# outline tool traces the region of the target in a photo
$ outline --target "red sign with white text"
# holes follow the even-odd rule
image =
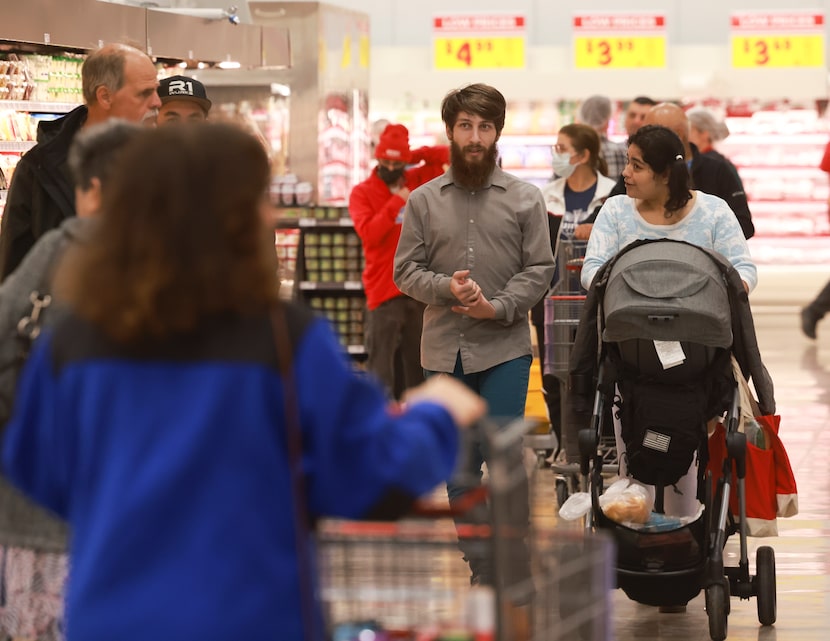
[[[520,15],[483,14],[481,15],[454,15],[438,16],[433,19],[433,28],[436,33],[461,32],[467,33],[478,32],[524,31],[525,25],[525,17]]]
[[[779,32],[804,31],[823,31],[824,17],[822,12],[805,11],[803,12],[737,12],[732,14],[730,18],[731,31],[775,31]]]
[[[665,16],[661,14],[620,13],[606,14],[578,14],[573,17],[573,29],[578,32],[591,31],[607,32],[612,31],[638,32],[665,29]]]

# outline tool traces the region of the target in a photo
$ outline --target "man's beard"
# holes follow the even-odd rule
[[[495,142],[489,149],[479,145],[469,145],[463,149],[454,141],[451,141],[451,163],[454,180],[462,187],[473,190],[483,188],[487,183],[496,165],[497,157],[497,146]],[[482,150],[485,152],[481,160],[468,162],[463,153]]]

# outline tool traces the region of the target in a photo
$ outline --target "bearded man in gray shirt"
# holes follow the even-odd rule
[[[554,269],[545,204],[539,189],[502,171],[497,165],[497,143],[505,122],[506,100],[498,90],[485,84],[475,84],[450,92],[442,102],[442,116],[451,145],[451,162],[448,171],[412,192],[405,208],[402,231],[394,262],[394,282],[403,293],[426,304],[421,345],[421,362],[427,374],[446,373],[458,378],[487,400],[490,416],[503,425],[524,414],[532,354],[527,312],[546,294]],[[474,583],[492,581],[489,559],[475,558],[461,543],[470,563]],[[480,479],[482,462],[489,456],[482,442],[468,458],[465,475]],[[449,501],[456,503],[472,487],[470,481],[448,484]]]

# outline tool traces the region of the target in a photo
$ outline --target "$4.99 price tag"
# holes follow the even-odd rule
[[[525,38],[521,36],[514,37],[508,36],[494,36],[492,37],[438,37],[434,39],[434,52],[435,68],[447,70],[462,69],[492,69],[525,68]]]
[[[794,34],[790,35],[760,34],[758,35],[737,35],[732,37],[732,59],[734,68],[747,68],[824,67],[824,37],[819,34]]]
[[[664,35],[633,35],[631,36],[579,36],[574,39],[575,53],[575,66],[580,69],[603,68],[661,68],[665,67],[666,40]]]

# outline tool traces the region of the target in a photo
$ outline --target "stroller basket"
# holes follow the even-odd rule
[[[707,555],[706,526],[707,519],[705,513],[689,524],[672,530],[659,532],[643,532],[628,527],[609,519],[598,508],[595,512],[597,526],[611,534],[617,546],[617,575],[618,585],[632,600],[649,605],[669,605],[688,602],[700,592],[702,575]]]

